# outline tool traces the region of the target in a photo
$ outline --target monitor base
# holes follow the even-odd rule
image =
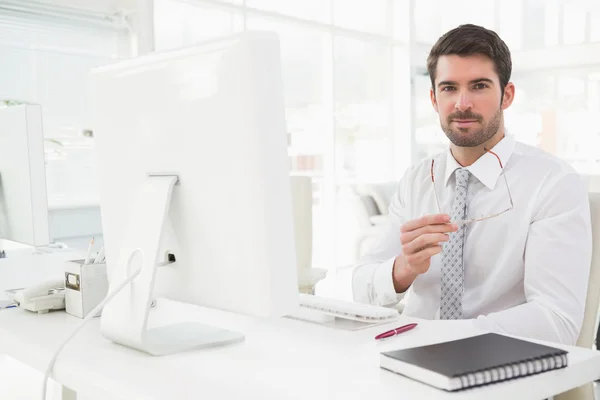
[[[149,329],[146,333],[144,342],[140,344],[139,350],[155,356],[160,356],[167,355],[189,351],[196,349],[220,346],[241,342],[244,340],[244,334],[215,327],[196,322],[183,322],[156,328]]]
[[[209,326],[199,322],[185,321],[153,328],[148,327],[149,314],[153,301],[160,242],[168,215],[173,190],[178,181],[177,175],[162,174],[148,175],[146,182],[138,188],[137,195],[125,228],[121,251],[110,277],[109,293],[118,288],[129,279],[133,279],[127,284],[103,308],[101,320],[101,332],[105,338],[115,343],[158,356],[182,352],[205,347],[213,347],[243,341],[245,336],[240,333]]]

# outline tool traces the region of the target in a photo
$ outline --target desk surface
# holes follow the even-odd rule
[[[382,342],[373,341],[374,334],[412,320],[403,316],[397,323],[355,331],[343,331],[285,318],[262,320],[166,301],[160,303],[152,316],[153,321],[173,321],[184,317],[243,331],[247,337],[243,343],[164,357],[153,357],[106,341],[99,332],[99,320],[92,321],[63,352],[55,367],[54,376],[57,381],[82,394],[103,394],[107,398],[140,399],[254,398],[269,399],[395,399],[400,398],[439,399],[520,399],[545,398],[591,381],[600,375],[600,352],[561,345],[570,351],[568,368],[499,384],[455,393],[447,393],[382,369],[379,365],[379,351],[425,344],[465,337],[481,333],[460,321],[420,321],[416,329]],[[81,321],[62,312],[38,315],[19,309],[0,311],[0,351],[37,369],[44,370],[53,352],[59,344]]]

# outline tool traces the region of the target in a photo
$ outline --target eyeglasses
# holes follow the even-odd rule
[[[503,211],[493,214],[476,218],[471,218],[463,220],[452,221],[453,224],[460,226],[465,225],[469,223],[482,221],[488,219],[494,218],[503,214],[513,209],[514,205],[509,187],[506,176],[505,177],[503,166],[499,156],[494,152],[490,150],[484,148],[485,151],[495,156],[499,163],[501,170],[501,175],[503,176],[507,191],[510,202],[510,206]],[[434,161],[432,158],[431,169],[431,176],[432,184],[435,196],[439,214],[443,214],[442,213],[438,196],[435,186],[434,173]]]

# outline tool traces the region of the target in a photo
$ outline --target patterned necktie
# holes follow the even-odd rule
[[[450,234],[449,241],[444,245],[442,254],[441,275],[441,288],[440,319],[463,319],[462,303],[463,291],[463,252],[466,226],[462,225],[458,231]],[[455,195],[450,216],[452,221],[465,219],[469,176],[469,171],[465,169],[459,169],[455,170],[456,186]]]

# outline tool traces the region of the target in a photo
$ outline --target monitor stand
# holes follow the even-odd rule
[[[138,189],[129,216],[129,220],[125,228],[120,255],[110,277],[109,293],[139,270],[139,274],[114,297],[103,309],[101,320],[101,333],[108,339],[116,343],[158,356],[187,351],[198,348],[218,346],[244,341],[244,334],[214,327],[197,322],[183,322],[155,328],[148,328],[148,320],[152,302],[161,240],[170,205],[173,190],[178,181],[178,177],[174,175],[150,175]]]

